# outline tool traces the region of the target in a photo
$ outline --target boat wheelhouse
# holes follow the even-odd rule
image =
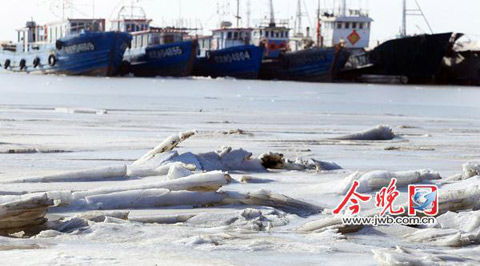
[[[258,46],[265,45],[265,58],[277,58],[283,52],[289,51],[290,29],[286,26],[285,22],[279,25],[272,21],[270,21],[267,25],[261,26],[253,30],[252,35],[253,43]]]
[[[225,27],[219,29],[213,30],[211,36],[201,37],[199,39],[200,56],[206,56],[207,51],[214,50],[218,50],[252,44],[251,36],[253,29],[251,28],[229,28],[224,25],[231,25],[225,22],[221,24]]]
[[[128,32],[132,35],[132,42],[124,57],[124,65],[122,70],[122,74],[132,73],[136,76],[187,76],[191,74],[196,55],[197,47],[196,41],[191,39],[188,34],[189,29],[172,27],[151,27],[152,20],[146,18],[146,14],[141,7],[132,6],[130,7],[123,7],[119,12],[118,19],[112,21],[112,30]],[[128,8],[137,10],[137,16],[125,16],[125,10]]]
[[[324,10],[323,15],[320,19],[322,28],[321,30],[323,39],[321,46],[328,47],[334,47],[340,43],[344,44],[346,48],[351,50],[358,49],[363,49],[369,47],[371,24],[373,21],[365,10],[360,9],[351,9],[347,8],[346,0],[342,0],[342,4],[338,10]]]

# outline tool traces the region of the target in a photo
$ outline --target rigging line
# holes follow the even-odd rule
[[[433,30],[429,22],[424,14],[422,9],[417,0],[415,0],[417,6],[427,25],[431,33],[432,34],[433,34]]]
[[[309,23],[310,28],[312,29],[313,27],[312,21],[311,19],[310,12],[307,11],[309,10],[307,5],[306,4],[305,0],[303,0],[303,4],[305,8],[305,12]]]

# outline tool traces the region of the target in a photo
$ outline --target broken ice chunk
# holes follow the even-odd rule
[[[334,139],[343,140],[370,140],[374,141],[379,140],[392,140],[395,136],[393,129],[389,126],[380,125],[373,128],[362,131],[361,132],[345,136],[336,138]]]

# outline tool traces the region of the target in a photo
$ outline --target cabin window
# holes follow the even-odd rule
[[[77,23],[71,23],[71,32],[74,33],[77,31]]]
[[[284,33],[286,33],[286,38],[290,37],[289,36],[289,32],[288,31]]]
[[[365,25],[363,23],[359,23],[359,29],[363,29],[363,25]]]
[[[337,22],[337,29],[342,29],[342,23],[341,22]]]
[[[238,40],[239,36],[239,33],[238,32],[234,32],[234,39],[237,40]]]
[[[280,36],[279,32],[276,32],[276,37],[279,38]]]
[[[345,24],[345,29],[349,29],[350,28],[350,24],[351,23],[347,22]]]
[[[352,28],[355,29],[357,28],[357,23],[355,22],[352,23]]]
[[[232,39],[232,32],[228,32],[227,35],[227,39]]]
[[[272,38],[275,37],[274,32],[275,31],[271,31],[270,34],[270,35]]]
[[[266,31],[265,33],[265,37],[267,37],[268,39],[269,35],[269,31]]]
[[[157,35],[153,35],[152,38],[152,44],[155,45],[156,45],[160,44],[160,37]]]
[[[174,36],[172,35],[165,35],[164,38],[164,44],[166,44],[173,43],[174,41]]]

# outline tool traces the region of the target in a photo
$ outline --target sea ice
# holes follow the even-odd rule
[[[338,194],[346,194],[352,185],[354,181],[359,181],[359,187],[357,188],[357,192],[368,192],[372,191],[388,186],[392,178],[396,178],[397,180],[396,186],[399,187],[405,186],[423,181],[429,181],[441,179],[440,174],[429,170],[415,170],[411,171],[402,171],[398,172],[380,171],[374,171],[363,174],[356,172],[345,178],[342,183],[338,185],[336,190]]]
[[[0,234],[13,233],[28,229],[32,227],[40,225],[46,222],[47,220],[45,216],[49,207],[53,206],[53,200],[49,199],[46,194],[37,195],[24,196],[17,200],[8,202],[4,202],[0,204]]]
[[[353,134],[341,137],[336,138],[334,139],[343,140],[369,140],[373,141],[380,140],[392,140],[395,136],[393,129],[389,126],[380,125],[373,128],[369,129]]]

